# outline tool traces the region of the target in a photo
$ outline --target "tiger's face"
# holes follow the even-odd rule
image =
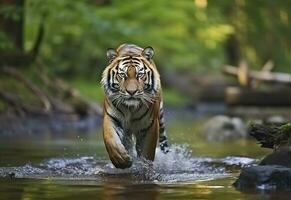
[[[124,45],[115,50],[110,48],[107,52],[107,57],[109,61],[109,64],[104,71],[101,82],[105,91],[106,96],[116,105],[122,104],[128,106],[128,107],[132,106],[137,107],[141,104],[145,104],[147,105],[154,102],[158,93],[160,89],[159,75],[154,64],[152,60],[154,53],[153,49],[150,47],[143,49],[134,45]]]

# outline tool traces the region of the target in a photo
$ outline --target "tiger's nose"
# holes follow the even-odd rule
[[[137,93],[137,88],[128,88],[126,89],[127,93],[128,93],[132,96]]]
[[[131,95],[132,97],[136,92],[137,94],[138,89],[138,85],[137,81],[133,79],[129,79],[127,83],[125,88],[126,88],[127,93]]]
[[[126,90],[128,94],[130,94],[132,96],[137,92],[138,88],[136,84],[130,81],[128,85],[126,86]]]

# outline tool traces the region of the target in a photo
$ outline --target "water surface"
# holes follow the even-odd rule
[[[166,155],[157,150],[156,159],[153,163],[135,158],[133,166],[127,170],[115,169],[108,159],[103,143],[100,129],[95,130],[78,132],[73,130],[56,133],[50,131],[0,136],[0,199],[105,199],[237,199],[262,199],[272,197],[272,195],[284,197],[288,194],[271,193],[264,191],[244,193],[238,191],[232,186],[242,166],[256,164],[261,157],[269,151],[260,148],[253,140],[241,140],[219,143],[205,141],[201,135],[200,130],[203,120],[199,119],[180,122],[174,121],[168,124],[168,134],[172,145],[170,153]]]

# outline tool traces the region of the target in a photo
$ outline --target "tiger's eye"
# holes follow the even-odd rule
[[[112,87],[116,89],[120,88],[119,87],[119,84],[116,83],[112,83]]]
[[[138,73],[137,77],[139,78],[143,77],[145,73]]]
[[[118,73],[118,76],[121,78],[125,78],[126,74],[124,73]]]

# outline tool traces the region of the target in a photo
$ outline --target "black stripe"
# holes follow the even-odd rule
[[[121,123],[117,118],[113,116],[108,113],[107,109],[105,109],[106,114],[113,120],[114,125],[118,127],[118,128],[122,128],[122,124]]]
[[[151,124],[147,127],[141,130],[141,132],[147,132],[153,125],[154,120],[152,120]]]
[[[107,76],[107,85],[108,87],[106,88],[112,92],[115,92],[119,90],[117,89],[115,89],[112,85],[111,83],[110,85],[110,80],[112,76],[111,73],[113,69],[111,69],[113,68],[109,69]]]
[[[150,90],[154,90],[155,92],[154,87],[154,73],[152,69],[150,68],[149,68],[151,72],[151,79]]]
[[[137,61],[134,61],[131,63],[139,65],[141,63]]]
[[[111,103],[113,104],[111,105],[115,106],[113,107],[116,108],[119,113],[124,117],[125,117],[124,113],[123,113],[121,109],[120,111],[120,108],[116,106],[116,102],[115,101]]]
[[[113,86],[114,82],[113,80],[115,75],[115,73],[116,72],[112,71],[112,77],[111,75],[112,78],[111,83],[111,87],[115,89]]]
[[[121,138],[121,136],[119,130],[115,127],[113,127],[119,138]]]
[[[165,127],[160,126],[159,132],[162,133],[165,131]]]
[[[141,130],[141,132],[146,132],[153,126],[154,120],[153,118],[149,126]]]
[[[160,109],[160,118],[163,118],[164,116],[163,111],[164,110]]]
[[[163,141],[167,140],[167,137],[164,135],[159,137],[159,142],[163,142]]]
[[[125,116],[125,114],[121,111],[123,110],[119,110],[121,109],[115,105],[113,106],[121,113],[124,118]]]
[[[149,70],[146,74],[148,75],[146,76],[148,80],[146,81],[149,83],[145,83],[145,87],[146,85],[145,89],[146,91],[150,91],[151,89],[149,82],[150,76],[150,72]]]
[[[135,61],[140,62],[140,59],[138,58],[133,57],[132,59],[131,57],[132,62],[137,62]]]
[[[107,76],[107,85],[110,86],[110,77],[112,68],[111,70],[110,68]]]
[[[114,85],[119,85],[116,83],[114,83],[114,80],[116,72],[115,73],[114,69],[111,69],[110,71],[110,75],[111,75],[109,79],[111,78],[112,80],[111,81],[111,85],[109,82],[110,86],[109,84],[109,88],[112,92],[116,92],[120,90],[119,89],[114,87]]]
[[[121,62],[125,61],[129,59],[129,57],[124,57],[126,58],[122,58],[121,61]]]
[[[139,121],[140,120],[148,113],[149,109],[146,109],[146,110],[142,115],[137,118],[134,118],[133,121]]]
[[[123,62],[123,66],[125,67],[131,62],[127,61],[125,62]]]

